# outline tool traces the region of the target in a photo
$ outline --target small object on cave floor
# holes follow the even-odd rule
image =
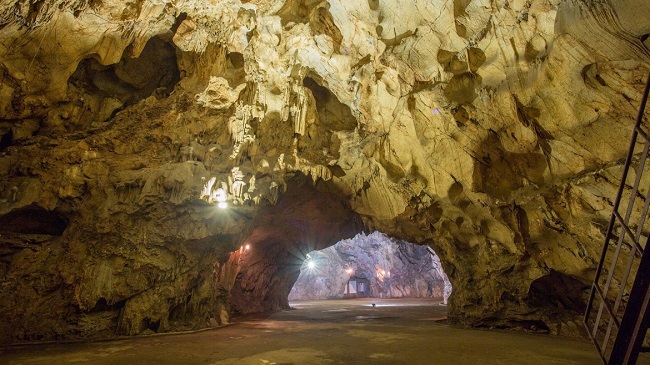
[[[374,303],[372,303],[372,306],[375,307],[377,305]]]

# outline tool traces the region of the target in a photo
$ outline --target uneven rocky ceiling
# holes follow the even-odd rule
[[[645,0],[494,0],[244,1],[144,0],[85,0],[47,1],[5,0],[0,3],[0,335],[2,341],[99,337],[212,326],[228,321],[229,313],[287,308],[287,296],[305,253],[366,230],[379,230],[393,237],[431,246],[439,255],[455,290],[450,300],[450,319],[467,325],[546,327],[553,333],[577,334],[586,285],[591,281],[645,78],[650,70],[650,9]],[[225,195],[230,207],[218,210],[215,203]]]

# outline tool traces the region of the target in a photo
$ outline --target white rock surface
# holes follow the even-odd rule
[[[345,287],[351,278],[361,278],[369,280],[370,288],[367,296],[378,298],[398,298],[402,297],[423,298],[439,298],[446,302],[451,290],[451,285],[444,272],[438,256],[425,246],[419,246],[404,242],[396,242],[380,232],[374,232],[368,235],[361,233],[353,238],[343,240],[332,246],[322,250],[309,253],[310,257],[301,266],[300,274],[288,297],[290,301],[307,300],[342,299],[345,293]],[[310,261],[315,265],[312,269],[307,265]]]

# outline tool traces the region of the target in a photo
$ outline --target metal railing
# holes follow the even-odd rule
[[[646,168],[650,170],[647,160],[650,150],[650,141],[647,129],[643,122],[645,109],[650,91],[650,76],[649,74],[634,128],[621,179],[606,235],[605,241],[585,312],[584,323],[590,338],[596,347],[602,360],[605,365],[634,364],[642,347],[648,325],[648,312],[650,300],[650,255],[643,255],[650,230],[646,225],[646,220],[650,206],[650,173],[646,173]]]

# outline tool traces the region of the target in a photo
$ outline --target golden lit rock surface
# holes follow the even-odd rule
[[[0,314],[2,341],[108,336],[211,326],[225,322],[233,304],[241,312],[283,308],[297,272],[286,273],[304,248],[326,247],[365,228],[435,248],[451,281],[450,318],[468,325],[546,327],[553,333],[578,334],[577,319],[597,260],[642,89],[650,67],[648,8],[644,1],[502,0],[237,1],[80,0],[46,1],[7,0],[0,4]],[[256,262],[242,260],[241,244],[252,239],[270,251],[255,250]],[[230,207],[221,211],[215,206],[223,196]],[[322,241],[301,242],[300,233]]]

